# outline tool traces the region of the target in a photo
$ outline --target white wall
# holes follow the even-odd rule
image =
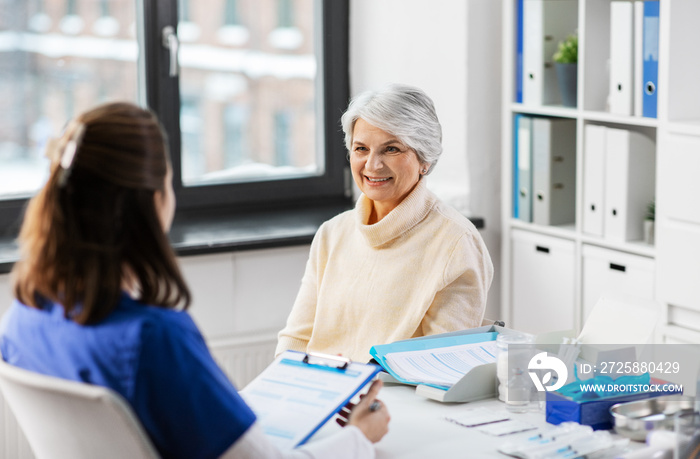
[[[463,0],[350,0],[350,72],[351,96],[368,89],[377,89],[388,83],[404,83],[420,87],[433,99],[443,130],[443,144],[444,152],[434,171],[428,178],[429,187],[455,207],[463,211],[469,211],[466,149],[467,95],[467,30],[466,26],[468,2]]]
[[[486,228],[482,233],[496,267],[496,277],[490,291],[486,317],[497,318],[500,314],[500,174],[501,2],[491,0],[350,0],[350,71],[351,95],[370,89],[376,89],[388,83],[404,83],[420,87],[433,99],[443,130],[443,154],[434,171],[428,178],[428,187],[445,201],[464,213],[485,218]]]
[[[184,275],[191,289],[193,299],[190,312],[205,336],[210,342],[234,337],[262,335],[275,336],[285,324],[300,285],[309,251],[309,245],[208,255],[183,257],[179,261]]]
[[[466,147],[468,170],[468,179],[471,185],[469,200],[471,213],[485,218],[486,228],[481,232],[488,247],[495,267],[495,278],[489,293],[489,302],[486,317],[503,318],[500,313],[501,232],[501,116],[501,50],[502,46],[501,11],[502,2],[489,0],[469,0],[467,46],[467,85],[468,89],[467,102],[467,143]]]

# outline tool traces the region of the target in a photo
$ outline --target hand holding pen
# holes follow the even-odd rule
[[[388,424],[390,420],[390,416],[387,407],[377,397],[380,390],[383,385],[381,381],[377,380],[372,383],[368,392],[360,397],[360,402],[356,404],[349,402],[338,414],[336,421],[340,426],[353,425],[359,428],[368,439],[374,443],[378,442],[388,431]]]

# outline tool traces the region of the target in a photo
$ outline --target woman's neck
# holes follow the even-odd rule
[[[405,198],[413,192],[420,182],[420,179],[400,200],[396,201],[376,201],[372,200],[372,208],[368,220],[367,224],[370,225],[378,223],[399,205],[402,203]]]

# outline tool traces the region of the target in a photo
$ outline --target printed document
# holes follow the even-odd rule
[[[496,362],[497,349],[495,340],[430,349],[387,353],[385,358],[392,371],[402,378],[405,382],[432,385],[445,388],[451,387],[473,368],[480,365]]]

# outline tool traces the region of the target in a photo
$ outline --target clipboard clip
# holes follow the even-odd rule
[[[319,353],[307,352],[302,360],[304,364],[324,366],[344,370],[348,367],[351,362],[350,359],[340,356],[336,356]]]

